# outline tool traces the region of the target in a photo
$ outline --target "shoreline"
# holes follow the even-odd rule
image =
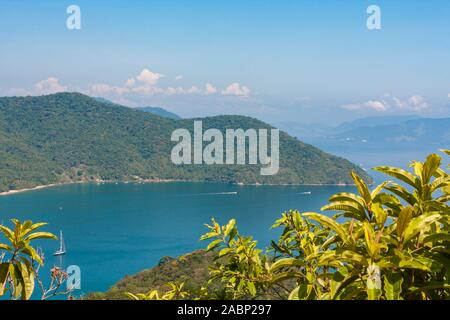
[[[250,184],[246,183],[232,183],[209,181],[184,180],[170,179],[142,179],[144,180],[132,181],[116,181],[102,180],[84,181],[68,182],[54,183],[46,185],[43,185],[15,190],[0,192],[0,196],[7,196],[22,193],[50,188],[54,187],[58,187],[66,185],[81,184],[119,184],[117,183],[126,184],[142,184],[165,183],[181,182],[188,183],[218,183],[229,184],[239,186],[309,186],[313,187],[330,186],[340,187],[355,186],[354,184],[268,184],[254,183]]]

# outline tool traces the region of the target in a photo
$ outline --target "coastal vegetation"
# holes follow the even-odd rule
[[[171,142],[171,134],[175,129],[186,128],[193,131],[194,119],[174,120],[89,97],[78,93],[61,93],[46,96],[32,97],[0,97],[0,192],[54,184],[93,181],[122,181],[151,182],[164,180],[201,181],[252,184],[353,184],[348,172],[355,171],[368,182],[373,181],[365,171],[346,160],[326,153],[284,133],[280,133],[280,170],[276,176],[260,176],[260,165],[175,165],[170,161],[171,150],[175,144]],[[215,128],[223,132],[227,129],[272,129],[269,125],[256,119],[242,116],[218,116],[202,118],[204,130]]]

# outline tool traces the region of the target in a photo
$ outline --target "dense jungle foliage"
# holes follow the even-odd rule
[[[252,184],[258,183],[289,184],[351,184],[348,173],[353,170],[370,182],[370,178],[363,170],[346,160],[328,154],[283,133],[280,136],[280,172],[273,176],[260,176],[260,165],[174,165],[170,158],[172,148],[177,144],[171,141],[171,133],[178,128],[185,128],[193,132],[193,120],[175,120],[157,116],[151,113],[137,110],[102,101],[77,93],[61,93],[47,96],[31,97],[0,97],[0,192],[56,183],[92,181],[136,181],[164,179],[169,180],[210,181]],[[222,133],[226,129],[272,128],[267,124],[249,117],[237,116],[219,116],[201,119],[205,130],[209,128],[218,128]]]

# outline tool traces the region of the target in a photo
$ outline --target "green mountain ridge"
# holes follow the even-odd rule
[[[253,184],[352,184],[349,173],[352,169],[370,182],[371,178],[361,169],[348,161],[326,153],[310,145],[305,144],[282,132],[280,136],[280,172],[273,176],[261,176],[259,165],[187,165],[175,166],[170,159],[171,150],[175,144],[170,139],[172,131],[178,128],[193,130],[193,119],[174,120],[122,106],[108,103],[77,93],[61,93],[46,96],[28,97],[0,97],[0,191],[6,191],[56,183],[63,183],[104,180],[109,181],[173,180],[202,181]],[[203,118],[203,129],[216,128],[222,131],[226,129],[271,128],[268,124],[252,118],[240,116],[219,116]]]
[[[182,118],[176,114],[166,110],[160,107],[155,107],[149,106],[147,107],[141,107],[135,108],[135,109],[140,111],[152,113],[159,116],[175,120],[179,120]]]

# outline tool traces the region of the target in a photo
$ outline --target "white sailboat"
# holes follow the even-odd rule
[[[66,252],[65,244],[63,238],[63,234],[61,230],[60,232],[60,246],[58,250],[53,253],[54,256],[60,256],[65,254]]]

